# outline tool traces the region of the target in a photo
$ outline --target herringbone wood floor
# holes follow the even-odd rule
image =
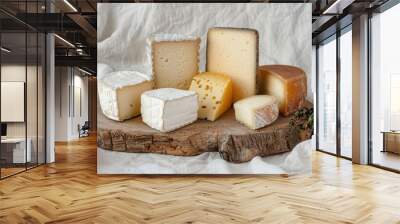
[[[58,144],[55,164],[40,167],[10,178],[0,181],[0,223],[172,223],[371,223],[375,224],[400,223],[400,175],[366,166],[352,165],[349,161],[316,152],[313,157],[313,174],[309,176],[284,177],[278,176],[133,176],[126,175],[112,176],[97,176],[96,171],[96,156],[95,137],[67,144]]]

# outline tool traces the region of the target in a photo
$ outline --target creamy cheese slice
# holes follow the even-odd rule
[[[278,118],[279,114],[279,110],[278,103],[277,99],[273,96],[265,95],[255,95],[238,101],[234,104],[235,116],[237,120],[251,129],[258,129],[266,126],[271,124]]]
[[[116,72],[112,72],[105,75],[100,79],[98,81],[98,91],[100,104],[103,114],[109,118],[118,121],[126,120],[134,117],[140,115],[140,95],[144,92],[152,89],[154,85],[153,81],[149,79],[149,77],[141,73],[133,71],[120,71]]]
[[[198,112],[198,96],[194,91],[190,91],[171,88],[163,88],[144,92],[141,97],[141,113],[143,122],[149,126],[162,132],[167,132],[175,130],[196,121],[198,117],[197,110]]]
[[[174,88],[186,90],[188,89],[194,75],[198,74],[199,70],[199,58],[200,38],[191,36],[172,34],[158,34],[147,40],[150,47],[150,58],[152,73],[155,78],[155,82],[156,88]]]
[[[232,79],[233,85],[233,102],[257,94],[257,84],[258,78],[257,74],[258,58],[258,32],[252,29],[232,28],[222,28],[209,29],[207,37],[207,54],[206,71],[220,73],[228,75]]]

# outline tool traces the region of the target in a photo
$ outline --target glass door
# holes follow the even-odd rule
[[[0,22],[0,45],[1,49],[0,60],[0,112],[1,133],[0,156],[0,179],[16,174],[39,165],[45,163],[45,94],[46,90],[45,79],[45,64],[46,57],[45,46],[46,42],[45,35],[34,28],[14,19],[13,17],[0,12],[0,18],[10,22],[4,23]],[[18,11],[22,16],[24,12],[32,13],[38,13],[42,12],[41,5],[45,2],[34,1],[32,2],[20,2]],[[1,7],[4,2],[0,2]]]
[[[1,143],[1,174],[3,178],[26,170],[26,166],[31,160],[31,151],[25,149],[30,146],[26,139],[27,129],[26,120],[26,94],[27,68],[26,64],[27,58],[26,43],[27,39],[26,32],[2,32],[1,37],[2,54],[1,59],[1,104],[0,108],[1,112],[2,136]]]

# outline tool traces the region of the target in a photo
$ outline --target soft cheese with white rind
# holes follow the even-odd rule
[[[155,80],[156,88],[174,88],[186,90],[188,89],[193,76],[199,73],[199,60],[200,38],[192,36],[175,34],[157,34],[147,40],[149,49],[147,51],[151,64],[152,74]]]
[[[159,89],[148,91],[142,94],[141,99],[141,113],[143,122],[149,126],[162,132],[167,132],[172,131],[192,123],[198,119],[198,97],[196,93],[192,91],[183,90],[171,88],[162,88]]]
[[[258,34],[257,30],[244,28],[212,28],[208,30],[207,39],[206,71],[220,73],[228,75],[232,79],[233,87],[233,102],[257,94],[258,76],[257,70],[258,62]]]
[[[251,129],[258,129],[266,126],[271,124],[278,118],[279,114],[279,110],[278,103],[277,99],[273,96],[265,95],[255,95],[238,101],[234,104],[234,108],[236,120],[245,125]]]
[[[152,89],[154,85],[153,81],[143,74],[135,71],[119,71],[106,74],[98,81],[98,90],[100,105],[104,115],[113,120],[119,121],[123,121],[134,117],[140,115],[141,95],[144,92]]]

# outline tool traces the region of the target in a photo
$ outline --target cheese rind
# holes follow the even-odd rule
[[[140,97],[143,92],[153,89],[154,83],[147,76],[141,73],[133,71],[120,71],[118,72],[113,72],[105,75],[100,79],[98,81],[98,90],[100,105],[104,115],[111,119],[118,121],[126,120],[134,117],[140,115]]]
[[[148,91],[142,94],[141,99],[141,110],[143,122],[149,126],[162,132],[167,132],[172,131],[189,124],[197,120],[198,102],[197,94],[192,91],[188,91],[171,88],[162,88],[159,89]]]
[[[245,125],[251,129],[258,129],[266,126],[271,124],[278,118],[279,114],[278,102],[275,97],[267,95],[256,95],[243,99],[239,101],[235,102],[234,107],[236,120]]]
[[[307,92],[307,79],[304,71],[298,67],[286,65],[265,65],[259,67],[259,72],[261,76],[262,81],[261,88],[261,93],[275,96],[279,103],[279,109],[281,114],[285,116],[292,114],[303,107],[305,103],[305,99]]]
[[[196,92],[199,98],[199,106],[198,115],[200,119],[206,119],[211,121],[215,121],[217,119],[226,111],[231,107],[232,101],[232,83],[231,79],[227,76],[222,74],[207,72],[195,76],[192,81],[191,85],[189,89]]]
[[[252,29],[230,28],[213,28],[208,30],[207,41],[207,58],[206,71],[226,74],[231,77],[233,84],[233,100],[234,102],[243,98],[257,94],[257,87],[258,77],[257,73],[258,59],[258,42],[259,40],[257,31]]]
[[[186,90],[189,88],[192,79],[194,75],[198,74],[199,70],[199,60],[200,38],[196,37],[173,34],[158,34],[149,39],[148,42],[150,47],[151,63],[152,73],[155,79],[156,88],[174,88]]]

